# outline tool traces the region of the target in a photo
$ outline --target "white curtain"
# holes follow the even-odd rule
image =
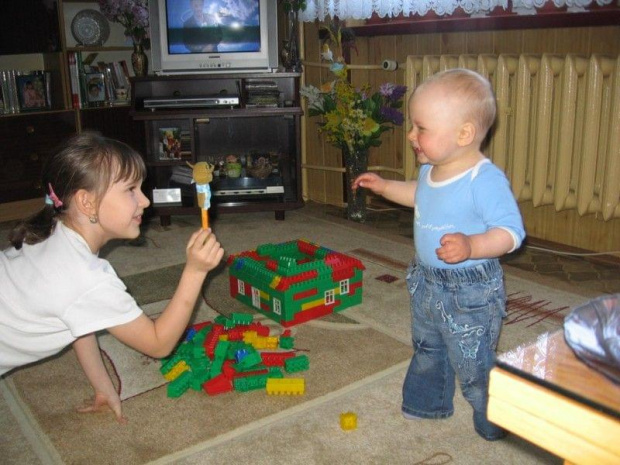
[[[592,0],[552,0],[552,3],[557,7],[561,7],[568,6],[569,8],[574,7],[584,7],[589,6],[592,2]],[[531,8],[536,7],[540,8],[546,3],[550,3],[550,0],[513,0],[513,4],[514,8]],[[613,0],[596,0],[597,5],[606,5],[612,3]]]
[[[380,17],[393,17],[402,14],[406,16],[417,14],[422,16],[432,10],[439,15],[448,15],[453,13],[457,7],[461,7],[467,14],[472,14],[488,12],[496,7],[508,8],[508,0],[306,0],[307,6],[306,11],[300,12],[299,16],[302,21],[313,21],[318,18],[321,22],[327,17],[337,16],[341,19],[366,19],[371,17],[373,13],[377,13]],[[551,0],[513,0],[513,7],[528,8],[539,7]],[[552,0],[556,6],[582,7],[590,5],[593,0]],[[610,4],[613,0],[595,0],[598,5]]]

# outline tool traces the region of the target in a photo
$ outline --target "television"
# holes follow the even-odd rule
[[[152,68],[155,74],[223,73],[228,72],[273,72],[278,66],[277,9],[277,0],[150,0],[149,5],[151,36]]]

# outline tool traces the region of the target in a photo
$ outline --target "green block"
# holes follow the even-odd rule
[[[282,371],[279,367],[270,367],[269,369],[268,378],[275,378],[279,379],[284,378],[284,375]]]
[[[235,325],[248,325],[252,323],[253,321],[253,316],[250,314],[236,313],[232,313],[230,317],[232,321],[233,321]]]
[[[219,341],[216,345],[214,352],[214,358],[217,359],[225,360],[227,357],[227,355],[230,345],[231,344],[227,341]]]
[[[170,398],[175,398],[179,397],[187,391],[191,385],[192,375],[189,371],[185,371],[178,377],[173,381],[168,384],[167,389],[167,396]]]
[[[285,369],[287,373],[292,373],[297,372],[304,371],[309,369],[309,359],[307,355],[301,355],[295,357],[289,358],[285,360]]]
[[[241,392],[247,392],[251,390],[263,389],[266,387],[267,379],[267,375],[256,375],[254,376],[249,376],[245,377],[237,378],[233,381],[234,389]]]
[[[251,367],[254,367],[262,362],[262,358],[258,352],[251,352],[236,364],[236,365],[240,370],[244,370]]]
[[[292,337],[280,337],[279,342],[279,346],[284,349],[292,349],[294,346],[294,338]]]

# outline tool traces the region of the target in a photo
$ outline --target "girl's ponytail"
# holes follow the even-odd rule
[[[45,198],[45,206],[38,212],[23,221],[12,230],[9,235],[9,241],[18,251],[25,244],[35,244],[43,241],[50,236],[55,226],[57,213],[61,211],[64,204],[57,196],[51,184],[52,183],[48,183],[49,192]]]
[[[9,241],[18,251],[24,243],[29,244],[35,244],[43,241],[48,238],[53,230],[56,223],[56,209],[52,206],[46,204],[43,209],[18,224],[9,234]]]

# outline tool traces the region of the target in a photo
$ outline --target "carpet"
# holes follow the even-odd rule
[[[228,253],[237,253],[263,243],[303,238],[358,257],[365,263],[363,303],[340,313],[294,327],[295,345],[310,357],[310,370],[302,374],[306,381],[305,396],[267,396],[264,392],[230,393],[214,397],[192,391],[175,400],[167,398],[157,362],[115,342],[109,335],[101,334],[99,340],[124,402],[124,412],[130,423],[120,428],[109,415],[77,415],[73,408],[90,395],[90,389],[70,349],[43,363],[20,369],[0,382],[0,388],[11,410],[40,463],[138,464],[149,463],[414,463],[430,459],[427,463],[510,463],[488,458],[499,450],[516,463],[555,463],[554,458],[515,438],[491,445],[477,438],[471,426],[471,408],[457,395],[455,417],[437,422],[407,422],[399,415],[400,387],[411,354],[409,305],[403,273],[413,249],[407,241],[374,235],[355,225],[330,222],[300,212],[288,212],[286,222],[273,221],[273,214],[225,215],[213,227]],[[177,284],[182,267],[186,240],[198,224],[196,218],[182,217],[167,228],[149,227],[146,247],[131,247],[116,243],[103,252],[148,314],[158,315]],[[573,307],[585,301],[584,297],[555,289],[507,272],[508,313],[500,341],[500,352],[534,340],[539,333],[560,329],[563,316]],[[201,321],[232,312],[252,312],[228,295],[227,270],[223,265],[208,276],[194,320]],[[339,428],[338,413],[350,409],[358,412],[358,430],[346,434]],[[15,451],[0,441],[0,453],[8,451]]]

